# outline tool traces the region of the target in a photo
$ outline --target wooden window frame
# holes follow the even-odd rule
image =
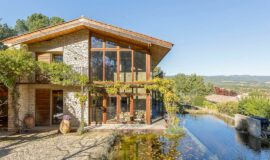
[[[130,51],[131,53],[131,82],[134,82],[135,77],[134,74],[134,55],[135,51],[141,52],[145,54],[146,61],[145,66],[146,64],[146,81],[150,80],[150,74],[151,66],[148,65],[152,65],[150,63],[150,54],[147,50],[135,45],[125,42],[114,39],[110,37],[104,36],[94,33],[89,33],[89,64],[90,68],[92,68],[91,63],[91,53],[94,51],[101,51],[102,53],[103,64],[102,71],[102,81],[106,81],[106,65],[105,63],[106,51],[115,51],[117,55],[116,54],[117,67],[116,71],[117,75],[117,81],[120,81],[120,52],[123,51]],[[101,39],[102,39],[102,48],[92,48],[91,43],[91,41],[93,36],[98,38]],[[110,41],[116,43],[116,48],[106,48],[106,41]],[[91,78],[92,76],[92,69],[89,69],[89,74]],[[120,46],[125,45],[129,46],[129,48],[123,48]]]

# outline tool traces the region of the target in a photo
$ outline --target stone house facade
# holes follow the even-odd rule
[[[118,81],[130,84],[144,84],[153,77],[152,70],[170,50],[173,44],[152,37],[99,22],[82,17],[59,25],[49,27],[33,32],[10,38],[3,40],[4,44],[10,47],[20,47],[22,44],[27,45],[28,49],[38,61],[43,61],[47,63],[56,62],[65,63],[75,68],[82,68],[84,74],[88,75],[90,80],[94,83],[105,83],[108,81]],[[35,120],[35,126],[49,126],[59,124],[63,115],[71,115],[71,123],[74,127],[79,125],[81,112],[80,105],[74,94],[79,91],[76,87],[64,87],[42,82],[33,77],[31,80],[24,80],[19,85],[20,98],[19,101],[19,119],[23,120],[26,114],[30,114],[34,116]],[[144,88],[134,87],[128,93],[124,92],[116,95],[106,95],[95,98],[90,94],[85,111],[85,122],[88,126],[92,123],[123,123],[122,119],[126,115],[130,116],[128,121],[140,121],[144,123],[150,124],[153,119],[161,118],[164,111],[160,94],[147,91]],[[6,118],[4,126],[13,129],[14,114],[9,103],[6,106],[6,111],[2,113]],[[9,93],[2,85],[0,95],[5,95],[9,102],[11,97],[1,93]]]

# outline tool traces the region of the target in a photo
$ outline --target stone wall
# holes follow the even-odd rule
[[[245,116],[240,114],[236,114],[235,117],[235,128],[239,130],[249,131],[248,132],[249,134],[255,137],[256,137],[260,138],[261,136],[261,124],[259,120],[252,118],[248,116]]]
[[[65,63],[79,68],[83,67],[87,69],[87,70],[83,72],[88,73],[88,62],[89,52],[88,48],[89,40],[89,30],[80,30],[80,31],[69,34],[45,41],[28,45],[28,50],[32,52],[35,57],[35,53],[42,52],[63,52],[63,59]],[[19,117],[22,121],[26,113],[32,113],[35,117],[35,90],[43,88],[54,90],[62,89],[64,94],[64,114],[68,114],[73,117],[72,122],[72,126],[77,126],[79,123],[81,113],[80,112],[80,104],[74,96],[78,90],[66,87],[56,86],[52,85],[36,84],[26,84],[22,85],[19,85],[20,98],[19,101],[20,106],[17,106],[20,108]],[[14,113],[11,107],[11,98],[9,95],[9,120],[8,124],[9,130],[14,129]],[[87,101],[85,111],[85,117],[87,123],[88,121],[88,103]]]

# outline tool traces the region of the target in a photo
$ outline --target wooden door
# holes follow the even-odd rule
[[[36,107],[35,122],[37,126],[45,126],[50,125],[50,97],[51,97],[50,93],[50,89],[37,89],[36,92]]]

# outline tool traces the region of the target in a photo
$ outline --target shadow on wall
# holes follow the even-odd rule
[[[75,92],[64,92],[64,107],[63,111],[64,115],[70,115],[71,119],[70,122],[71,120],[71,126],[74,127],[78,127],[80,123],[80,105],[76,98],[73,96],[75,96]]]

